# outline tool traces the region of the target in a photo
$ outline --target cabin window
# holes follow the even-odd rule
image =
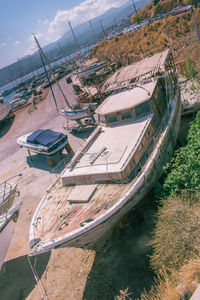
[[[135,112],[137,120],[138,118],[148,114],[149,112],[150,114],[150,110],[149,103],[147,102],[145,102],[135,107]]]
[[[161,115],[163,114],[163,111],[165,111],[167,105],[166,98],[166,94],[165,83],[161,80],[159,80],[157,85],[155,89],[154,96],[155,102],[158,110]]]
[[[101,123],[105,124],[106,122],[105,115],[99,115],[99,123]]]
[[[107,118],[108,123],[113,123],[118,121],[117,116],[117,114],[112,114],[114,115],[108,115]]]
[[[121,119],[124,120],[131,119],[132,117],[132,113],[130,109],[129,111],[125,111],[121,112]]]

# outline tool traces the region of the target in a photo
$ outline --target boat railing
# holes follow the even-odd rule
[[[17,192],[17,186],[19,181],[22,177],[22,174],[18,174],[9,178],[0,184],[0,216],[4,215],[5,214],[6,219],[7,217],[7,213],[8,211],[11,207],[14,200],[15,196]]]
[[[8,211],[11,207],[14,199],[17,192],[17,190],[13,191],[10,195],[0,206],[0,218],[3,217],[6,219],[7,219],[7,215]]]
[[[142,156],[138,163],[137,163],[129,177],[132,181],[136,176],[138,176],[142,170],[143,167],[146,162],[150,156],[152,152],[154,147],[158,141],[160,137],[160,135],[166,126],[166,125],[168,121],[171,110],[167,110],[165,116],[159,126],[156,132],[156,134],[152,139],[147,149]]]
[[[145,184],[146,176],[144,170],[145,163],[150,159],[150,163],[154,162],[154,158],[150,158],[156,143],[158,143],[159,139],[160,139],[160,135],[166,126],[171,111],[169,109],[166,114],[163,121],[160,125],[157,132],[156,136],[154,136],[149,145],[147,151],[145,151],[145,152],[138,163],[137,163],[133,169],[133,170],[129,176],[129,180],[130,180],[128,183],[124,184],[123,194],[125,194],[130,190],[130,186],[135,184],[139,177],[141,176],[141,181],[140,179],[141,187]],[[118,195],[113,198],[113,199],[117,200],[119,196]],[[160,152],[162,152],[162,148],[160,148]],[[139,187],[138,192],[140,189]]]
[[[60,177],[62,173],[62,170],[65,169],[71,160],[72,156],[73,158],[73,153],[71,153],[66,156],[68,157],[63,158],[53,169],[52,167],[51,173],[55,175],[56,177]]]

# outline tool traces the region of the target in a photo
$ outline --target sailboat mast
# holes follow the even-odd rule
[[[61,93],[65,101],[68,106],[68,107],[72,108],[71,107],[60,85],[55,76],[50,64],[49,63],[46,56],[45,55],[39,44],[39,43],[36,37],[35,36],[34,34],[34,38],[39,50],[39,52],[41,55],[41,56],[44,60],[41,61],[45,62],[46,65],[48,65],[50,71],[57,85],[58,86]]]
[[[75,41],[77,45],[78,50],[80,51],[80,44],[79,44],[74,32],[71,25],[70,21],[68,22],[73,35]],[[82,70],[83,65],[82,67],[82,62],[80,58],[80,67]]]
[[[58,111],[58,108],[55,96],[53,90],[50,80],[46,67],[41,53],[39,50],[39,54],[44,68],[47,78],[51,91],[54,101],[57,111]]]

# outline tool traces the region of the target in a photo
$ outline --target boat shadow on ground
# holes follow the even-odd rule
[[[5,135],[7,134],[11,127],[14,121],[15,116],[12,116],[12,117],[6,120],[1,122],[0,127],[0,138],[1,138]]]
[[[35,287],[36,283],[28,261],[26,256],[22,256],[15,259],[8,261],[4,263],[3,268],[0,274],[0,299],[13,300],[13,299],[18,300],[22,300],[26,299],[31,292]],[[50,252],[37,256],[36,261],[34,257],[30,257],[31,264],[35,266],[37,274],[40,279],[45,271],[47,265],[50,258]]]
[[[111,240],[105,244],[104,248],[97,252],[95,258],[91,271],[88,277],[83,297],[83,299],[93,299],[98,300],[102,299],[107,300],[114,299],[120,295],[120,290],[124,290],[128,289],[128,293],[130,293],[129,299],[140,299],[140,296],[144,289],[149,290],[154,280],[154,273],[150,266],[149,260],[152,249],[149,243],[154,225],[153,216],[156,210],[155,200],[151,199],[153,194],[151,192],[137,207],[124,217],[113,232]]]
[[[48,173],[60,174],[64,169],[68,163],[71,159],[71,156],[66,154],[59,155],[61,154],[56,155],[53,159],[54,164],[52,165],[50,165],[48,160],[44,155],[38,154],[34,154],[36,155],[31,155],[31,159],[28,155],[26,158],[26,161],[29,167],[43,170],[50,172]]]

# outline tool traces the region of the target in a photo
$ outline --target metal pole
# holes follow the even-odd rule
[[[52,69],[46,57],[39,44],[38,41],[34,35],[34,38],[38,47],[40,51],[39,51],[41,58],[42,56],[42,62],[44,57],[44,59],[46,64],[47,64],[52,75],[61,93],[66,102],[66,103],[71,109],[71,106],[70,106],[66,97],[62,90],[60,85],[56,78]]]
[[[70,21],[68,22],[73,35],[75,41],[77,45],[79,52],[80,50],[80,46],[74,32],[71,25]],[[80,67],[82,70],[83,67],[81,59],[80,60]]]
[[[74,32],[71,25],[70,21],[68,22],[73,35],[75,41],[77,45],[78,51],[80,48],[80,46]]]
[[[52,87],[49,77],[45,64],[41,53],[39,49],[39,54],[44,68],[47,78],[51,91],[53,97],[53,101],[54,100],[57,111],[58,111],[58,108],[54,93]]]
[[[163,19],[161,19],[162,24],[163,26],[163,30],[166,37],[169,43],[170,47],[170,48],[172,52],[173,58],[175,55],[173,47],[173,44],[171,38],[169,38],[167,31],[165,28],[165,26],[163,22]]]
[[[91,21],[89,21],[90,26],[92,30],[96,43],[97,43],[97,38],[92,25]]]
[[[138,16],[135,4],[133,0],[132,1],[134,8],[137,18],[138,18]]]
[[[106,34],[102,24],[102,23],[101,19],[99,22],[104,35],[105,38],[106,36]]]
[[[196,32],[197,38],[200,46],[200,38],[198,26],[196,20],[195,14],[193,10],[193,6],[191,9],[194,22],[194,24]]]

